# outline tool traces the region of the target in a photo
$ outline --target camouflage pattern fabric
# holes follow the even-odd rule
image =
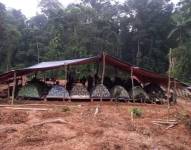
[[[111,89],[111,93],[112,97],[117,98],[129,98],[129,94],[128,93],[125,89],[125,88],[119,85],[116,86],[115,86]]]
[[[134,98],[137,99],[145,99],[143,100],[149,99],[149,98],[148,94],[144,91],[142,87],[138,86],[134,87],[132,90],[131,88],[130,94],[131,98],[133,98],[133,94],[134,94]],[[133,93],[132,91],[133,89]]]
[[[54,85],[49,92],[47,96],[47,98],[69,98],[69,93],[65,88],[64,86],[58,85]]]
[[[90,95],[88,91],[84,85],[80,83],[79,83],[75,84],[75,85],[72,89],[70,93],[71,98],[90,98]]]
[[[19,90],[18,95],[19,97],[32,98],[40,98],[41,96],[39,92],[37,87],[36,86],[32,84],[29,84],[24,86]]]
[[[97,85],[95,88],[94,88],[92,92],[91,97],[96,98],[109,98],[111,96],[109,90],[102,84]]]

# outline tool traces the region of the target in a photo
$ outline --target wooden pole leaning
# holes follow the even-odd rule
[[[133,67],[131,67],[131,76],[132,88],[132,96],[133,102],[135,102],[134,95],[134,87],[133,74]]]
[[[13,82],[13,84],[12,97],[11,103],[13,106],[14,102],[15,95],[16,85],[16,71],[14,71]]]
[[[102,58],[102,63],[103,65],[102,70],[101,83],[102,85],[104,81],[105,69],[105,53],[103,51]]]
[[[68,66],[66,66],[68,65],[64,66],[65,78],[65,89],[67,88],[66,84],[67,86],[67,81],[68,75],[67,77],[68,71]],[[65,100],[63,97],[63,102]]]
[[[169,120],[170,106],[170,95],[171,81],[171,76],[172,62],[171,54],[171,50],[170,48],[169,55],[169,68],[168,79],[168,83],[167,94],[167,98],[168,108],[167,106],[168,112],[168,118],[167,119]]]
[[[65,80],[67,84],[67,80],[68,76],[67,77],[68,73],[68,66],[66,66],[64,67],[65,71]],[[65,87],[66,89],[66,85],[65,83]]]
[[[103,65],[102,66],[102,71],[101,82],[102,86],[104,82],[105,70],[105,53],[103,51],[102,56],[102,61]],[[102,98],[101,96],[101,100],[102,102]]]
[[[9,102],[10,99],[10,85],[8,80],[7,89],[7,96]]]

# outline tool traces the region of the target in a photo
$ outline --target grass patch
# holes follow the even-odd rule
[[[133,117],[141,117],[143,114],[143,110],[139,108],[132,108],[131,110],[130,108],[130,113],[133,114]]]

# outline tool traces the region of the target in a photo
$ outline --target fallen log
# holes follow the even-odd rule
[[[165,127],[166,130],[175,126],[176,125],[178,124],[172,124],[170,125],[166,128]]]
[[[25,110],[34,111],[47,111],[52,109],[40,108],[29,108],[15,107],[3,107],[6,109],[21,110]]]
[[[152,121],[152,123],[167,124],[167,125],[170,124],[176,124],[178,122],[174,121]]]
[[[31,126],[40,126],[45,124],[52,123],[64,124],[68,123],[66,121],[60,118],[56,118],[58,119],[52,119],[46,120],[42,122],[37,123]]]
[[[172,119],[168,120],[170,119],[167,120],[167,121],[172,122],[176,122],[178,120]],[[164,119],[157,119],[154,121],[164,121]]]
[[[160,127],[164,126],[158,123],[152,123],[155,125],[162,126]]]
[[[172,119],[173,120],[168,120],[166,121],[165,119],[165,121],[161,119],[159,119],[151,122],[155,125],[164,126],[164,125],[168,127],[165,128],[166,130],[173,127],[179,123],[177,121]]]

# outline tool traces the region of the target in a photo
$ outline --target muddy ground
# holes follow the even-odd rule
[[[14,108],[4,104],[0,108],[0,150],[67,150],[143,150],[151,149],[156,150],[189,150],[191,143],[191,103],[179,100],[177,105],[170,107],[170,111],[169,120],[176,120],[178,124],[169,128],[169,125],[152,124],[156,119],[162,119],[162,121],[166,121],[168,115],[167,106],[168,105],[145,104],[122,103],[106,102],[98,103],[100,102],[70,102],[66,103],[62,102],[48,102],[40,104],[36,101],[29,101],[34,104],[16,104]],[[134,107],[141,111],[141,116],[137,117],[133,117],[131,112]],[[14,110],[19,108],[30,108],[27,110]],[[61,120],[61,122],[54,122],[54,120]]]

